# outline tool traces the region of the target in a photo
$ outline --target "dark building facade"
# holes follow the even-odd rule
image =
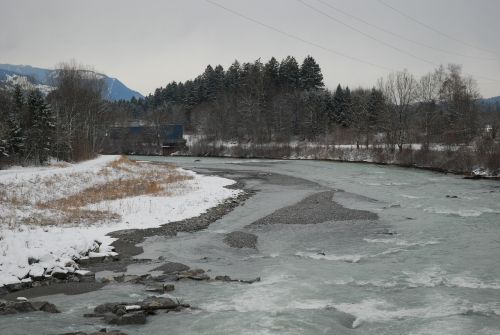
[[[102,152],[106,154],[125,154],[148,155],[169,155],[183,148],[186,142],[183,138],[183,125],[175,124],[152,126],[118,126],[109,128],[104,137],[102,148]]]

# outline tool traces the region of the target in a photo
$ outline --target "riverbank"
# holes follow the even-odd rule
[[[35,168],[21,168],[0,171],[1,196],[0,211],[0,285],[4,292],[37,286],[46,279],[68,279],[77,281],[89,275],[87,271],[80,271],[80,263],[87,259],[113,257],[117,256],[112,244],[116,239],[107,234],[126,229],[142,229],[158,227],[166,223],[196,217],[230,198],[237,196],[240,190],[227,188],[235,182],[224,178],[200,175],[171,165],[134,162],[119,156],[102,156],[96,159],[77,164]]]
[[[115,251],[121,252],[119,259],[97,260],[87,267],[96,274],[97,284],[71,283],[21,291],[4,298],[26,297],[32,302],[47,301],[55,305],[62,313],[55,315],[36,312],[25,315],[13,315],[0,317],[0,328],[12,335],[36,334],[47,335],[77,332],[92,333],[101,329],[119,329],[128,335],[161,334],[167,329],[173,334],[268,333],[304,334],[347,333],[372,334],[432,333],[449,334],[493,334],[498,327],[499,274],[495,262],[498,237],[499,189],[496,182],[464,180],[456,176],[387,166],[298,160],[292,161],[173,157],[130,157],[142,161],[167,162],[199,173],[238,181],[232,187],[254,192],[241,206],[229,200],[220,206],[222,218],[212,209],[200,217],[167,224],[160,228],[116,232]],[[181,311],[148,315],[141,325],[110,325],[107,320],[115,320],[115,316],[97,311],[105,303],[122,314],[121,304],[139,306],[153,295],[192,306]],[[132,321],[142,310],[131,309],[118,322]],[[123,240],[124,248],[117,245]]]
[[[307,142],[274,143],[256,144],[251,143],[243,144],[234,142],[216,141],[205,141],[194,138],[190,140],[185,150],[177,152],[176,156],[246,158],[263,159],[311,160],[388,165],[420,169],[444,173],[462,175],[467,178],[500,180],[500,153],[493,151],[487,152],[487,148],[480,152],[470,146],[448,146],[436,144],[425,149],[418,145],[407,145],[402,150],[392,149],[383,145],[375,146],[335,145]]]

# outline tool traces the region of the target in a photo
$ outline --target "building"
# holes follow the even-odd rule
[[[185,147],[186,142],[183,136],[183,125],[175,124],[170,124],[166,125],[153,126],[145,125],[121,126],[115,126],[111,127],[107,130],[103,140],[102,152],[106,154],[124,154],[147,155],[169,155]]]

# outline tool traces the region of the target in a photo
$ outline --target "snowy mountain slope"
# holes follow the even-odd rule
[[[53,80],[57,73],[56,70],[38,68],[26,65],[22,65],[0,64],[0,86],[11,86],[18,84],[24,87],[29,88],[35,87],[40,89],[44,94],[48,94],[53,88]],[[129,100],[133,97],[138,98],[144,97],[138,92],[130,89],[117,79],[109,77],[103,74],[97,74],[105,80],[107,89],[105,93],[105,98],[112,101],[121,100]]]

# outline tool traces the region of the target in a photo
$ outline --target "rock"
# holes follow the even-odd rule
[[[199,281],[206,280],[210,280],[210,278],[207,274],[206,275],[204,270],[200,269],[192,269],[194,270],[185,271],[181,273],[178,274],[177,279],[178,280],[185,279],[189,279]]]
[[[89,271],[82,270],[78,270],[76,271],[75,271],[74,275],[78,280],[80,282],[94,282],[95,280],[95,275],[93,272]]]
[[[60,313],[60,312],[55,305],[48,302],[45,302],[38,310],[49,313]]]
[[[178,279],[178,275],[176,274],[170,273],[172,274],[166,274],[152,277],[151,280],[155,282],[159,282],[163,283],[164,282],[168,282],[177,281]]]
[[[29,301],[18,301],[12,302],[10,301],[0,302],[0,315],[6,315],[11,314],[24,313],[33,312],[37,310]]]
[[[173,291],[175,288],[176,287],[172,284],[168,284],[160,283],[148,287],[147,289],[146,287],[146,291],[151,292],[161,293]]]
[[[225,236],[224,241],[227,244],[231,247],[236,248],[249,248],[256,249],[257,240],[257,236],[256,235],[240,231],[236,231],[230,233]]]
[[[239,280],[239,282],[248,284],[252,284],[256,282],[260,282],[261,280],[260,276],[259,278],[258,276],[257,278],[249,280]]]
[[[94,313],[84,315],[84,317],[103,317],[105,322],[116,325],[143,324],[146,322],[146,316],[154,314],[157,310],[178,311],[190,307],[190,305],[178,303],[169,298],[152,296],[140,302],[134,303],[107,303],[99,305],[94,308]]]
[[[20,283],[16,283],[6,284],[4,287],[10,292],[14,292],[22,290],[30,287],[31,285],[31,283],[27,283],[19,282]]]
[[[116,310],[122,306],[131,305],[131,303],[121,302],[119,303],[107,303],[99,305],[94,308],[94,312],[98,314],[115,313]]]
[[[8,294],[10,292],[7,288],[6,286],[1,286],[0,289],[0,296],[2,296]]]
[[[217,276],[213,279],[217,281],[230,282],[236,282],[248,284],[252,284],[256,282],[258,282],[262,279],[259,277],[249,280],[233,279],[230,277],[226,275],[224,276]]]
[[[234,280],[230,277],[226,275],[222,276],[216,276],[214,279],[214,280],[219,281],[228,282],[232,282],[236,280]]]
[[[146,299],[140,304],[142,310],[147,311],[152,311],[162,309],[174,309],[180,305],[169,298],[159,297],[151,297]]]
[[[59,270],[54,270],[51,274],[52,277],[61,280],[67,280],[69,276],[69,272],[67,270],[57,269]]]
[[[184,264],[172,262],[166,262],[166,263],[152,270],[153,271],[161,271],[165,274],[168,274],[181,272],[189,270],[190,268]]]
[[[105,317],[105,321],[110,324],[117,325],[126,325],[141,324],[145,324],[146,322],[146,314],[142,311],[138,311],[140,312],[133,312],[125,314],[121,316],[112,315],[108,315]]]
[[[36,310],[45,312],[50,313],[60,313],[60,312],[55,305],[45,301],[38,301],[34,302],[31,302],[32,305]]]
[[[170,292],[175,290],[175,288],[174,284],[163,284],[164,293],[165,292]]]

